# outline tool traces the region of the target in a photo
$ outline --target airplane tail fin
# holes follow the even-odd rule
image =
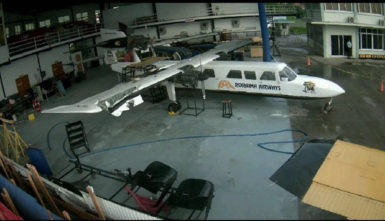
[[[117,59],[115,51],[111,49],[106,49],[104,53],[104,60],[105,64],[109,65],[117,62]]]
[[[137,54],[135,49],[133,49],[132,52],[132,57],[133,55],[132,62],[139,62],[137,63],[141,62],[141,60]]]

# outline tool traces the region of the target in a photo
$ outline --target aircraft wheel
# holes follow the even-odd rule
[[[178,103],[173,103],[169,104],[168,108],[168,112],[172,112],[176,113],[178,110]]]
[[[327,102],[324,106],[323,110],[324,114],[326,114],[330,112],[333,108],[333,106],[331,102]]]

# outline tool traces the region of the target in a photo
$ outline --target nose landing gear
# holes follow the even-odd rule
[[[179,110],[180,112],[181,106],[181,105],[179,101],[171,103],[168,106],[168,113],[171,115],[175,115]]]
[[[330,101],[325,104],[323,108],[323,112],[324,114],[328,114],[334,107],[334,105],[332,103],[332,99],[331,97]]]

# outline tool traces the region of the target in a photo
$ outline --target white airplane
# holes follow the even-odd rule
[[[140,94],[141,91],[154,85],[160,83],[166,86],[169,99],[173,102],[169,106],[169,111],[176,111],[180,109],[180,104],[178,104],[175,91],[175,86],[183,82],[176,82],[170,79],[177,75],[182,79],[187,79],[187,82],[192,83],[192,87],[200,87],[204,93],[205,89],[222,91],[241,92],[290,97],[313,98],[331,98],[346,93],[340,86],[331,81],[316,77],[302,75],[298,75],[284,63],[262,62],[228,61],[213,61],[220,57],[220,53],[227,53],[251,43],[249,40],[239,40],[222,44],[204,53],[197,55],[192,58],[178,61],[160,61],[153,64],[155,65],[164,66],[159,68],[158,72],[126,83],[120,83],[114,87],[108,90],[90,97],[71,105],[65,105],[42,111],[42,113],[96,113],[104,110],[108,111],[115,116],[120,116],[122,112],[144,102]],[[327,104],[331,105],[331,100]],[[205,100],[205,92],[203,97]]]

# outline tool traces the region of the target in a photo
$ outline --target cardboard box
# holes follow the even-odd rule
[[[262,43],[262,38],[260,37],[253,37],[252,39],[253,43]]]
[[[376,149],[337,140],[313,179],[312,184],[303,199],[303,202],[344,216],[350,219],[385,219],[385,152]]]
[[[256,46],[252,45],[251,47],[250,45],[250,56],[253,58],[259,58],[263,57],[263,50],[262,46]]]

